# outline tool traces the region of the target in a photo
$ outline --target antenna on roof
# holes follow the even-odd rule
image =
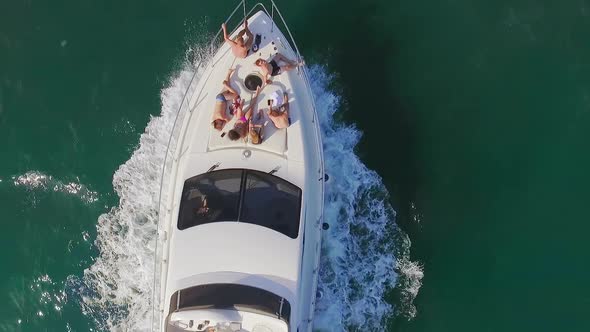
[[[218,161],[217,163],[210,167],[207,171],[207,173],[212,171],[219,167],[220,165],[220,164]]]
[[[277,166],[272,170],[268,173],[268,174],[272,175],[278,171],[281,167],[282,166]]]

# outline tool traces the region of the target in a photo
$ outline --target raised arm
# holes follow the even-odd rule
[[[225,23],[224,22],[221,26],[223,31],[224,39],[227,42],[232,44],[236,44],[236,42],[230,39],[227,34],[227,28]]]
[[[248,27],[248,23],[246,19],[244,22],[244,29],[243,29],[238,33],[237,37],[241,37],[245,34],[246,34],[250,37],[252,35]]]
[[[248,40],[253,40],[253,35],[251,31],[249,30],[248,26],[248,22],[246,19],[244,23],[244,28],[243,32],[245,32],[245,33],[248,38]]]
[[[257,87],[255,95],[252,97],[248,107],[248,111],[247,112],[246,111],[244,116],[249,120],[253,115],[253,114],[256,110],[258,106],[258,97],[263,87],[259,87],[261,86]]]

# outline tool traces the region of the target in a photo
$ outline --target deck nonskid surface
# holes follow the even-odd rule
[[[260,111],[261,117],[255,121],[263,126],[263,140],[261,144],[255,145],[250,142],[248,138],[231,141],[228,137],[227,132],[232,129],[237,119],[229,113],[229,107],[226,111],[231,120],[226,124],[222,131],[218,131],[211,126],[211,119],[215,104],[215,96],[223,90],[222,83],[231,67],[235,70],[230,78],[230,84],[245,101],[244,111],[250,106],[255,92],[247,89],[244,83],[246,76],[253,74],[263,77],[262,71],[254,63],[259,57],[268,61],[278,52],[291,59],[295,59],[295,55],[277,31],[271,32],[270,22],[262,15],[255,15],[249,19],[249,27],[254,36],[261,34],[260,50],[252,55],[252,51],[245,59],[236,58],[227,44],[223,45],[212,61],[201,100],[194,110],[200,113],[198,127],[208,132],[207,151],[236,148],[245,148],[258,149],[287,157],[291,144],[300,145],[302,133],[299,122],[301,111],[298,94],[294,90],[293,80],[302,80],[295,70],[271,77],[272,83],[267,85],[260,94],[254,109],[254,116]],[[268,100],[274,92],[282,96],[284,91],[289,95],[289,114],[292,125],[286,129],[277,129],[268,116]],[[242,30],[242,25],[234,34]]]

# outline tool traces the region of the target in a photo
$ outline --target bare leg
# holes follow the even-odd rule
[[[239,96],[235,90],[231,89],[234,91],[229,91],[227,90],[223,92],[222,93],[225,99],[227,100],[231,100],[235,99]]]
[[[294,61],[289,59],[280,53],[276,53],[274,57],[272,58],[277,62],[282,61],[292,66],[296,66],[298,64]]]
[[[253,98],[257,98],[262,90],[265,86],[265,84],[261,85],[263,86],[257,86],[255,96],[254,94]]]
[[[240,119],[244,116],[243,106],[244,102],[244,99],[241,99],[240,102],[239,106],[237,107],[236,114],[237,118]]]
[[[260,87],[258,87],[256,93],[252,98],[248,107],[248,111],[245,114],[245,118],[249,120],[251,119],[252,115],[254,110],[257,105],[257,99],[260,92]]]
[[[231,76],[235,70],[236,69],[230,68],[227,73],[225,80],[223,82],[224,85],[229,84],[229,83]]]
[[[283,73],[294,69],[298,66],[294,65],[292,65],[288,64],[290,65],[280,66],[280,73]]]
[[[226,78],[222,83],[225,89],[222,93],[226,99],[226,100],[229,98],[234,99],[238,97],[239,95],[236,90],[233,89],[230,84],[230,77],[235,70],[236,69],[229,69]]]
[[[303,65],[304,63],[303,61],[296,63],[292,61],[287,62],[286,60],[285,62],[289,63],[287,65],[281,66],[280,65],[281,73],[289,71],[294,69],[298,67]]]
[[[252,116],[253,111],[253,107],[252,102],[248,107],[248,109],[245,114],[246,115],[244,115],[247,120],[250,120]]]

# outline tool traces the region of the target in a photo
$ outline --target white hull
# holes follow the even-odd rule
[[[158,272],[155,299],[154,328],[159,331],[204,331],[206,326],[202,322],[207,321],[213,326],[214,322],[240,322],[242,331],[310,331],[314,311],[320,251],[323,202],[323,162],[320,132],[312,96],[304,67],[273,77],[273,83],[265,88],[258,99],[258,107],[262,110],[267,108],[266,101],[274,91],[286,91],[289,96],[291,124],[287,129],[275,129],[271,123],[265,129],[265,140],[258,146],[242,140],[232,141],[211,127],[211,118],[216,96],[219,92],[228,68],[237,68],[231,84],[248,103],[252,94],[241,82],[248,75],[260,71],[254,64],[257,58],[270,59],[277,51],[291,59],[299,58],[288,41],[265,11],[259,11],[248,18],[251,33],[263,35],[259,51],[243,59],[235,58],[227,44],[223,44],[205,68],[200,79],[186,97],[186,112],[179,123],[176,147],[170,156],[168,173],[169,182],[160,211],[160,239],[156,263]],[[247,222],[223,221],[208,223],[180,230],[178,224],[185,185],[188,179],[207,173],[214,165],[214,172],[236,169],[243,170],[242,180],[253,175],[255,171],[273,175],[299,188],[301,200],[298,228],[289,233]],[[288,303],[290,311],[283,314],[282,320],[240,309],[230,310],[215,308],[181,308],[183,290],[198,286],[219,284],[246,286],[269,292]],[[219,325],[215,331],[226,331]],[[281,302],[281,311],[286,306]],[[233,119],[226,127],[233,125]]]

